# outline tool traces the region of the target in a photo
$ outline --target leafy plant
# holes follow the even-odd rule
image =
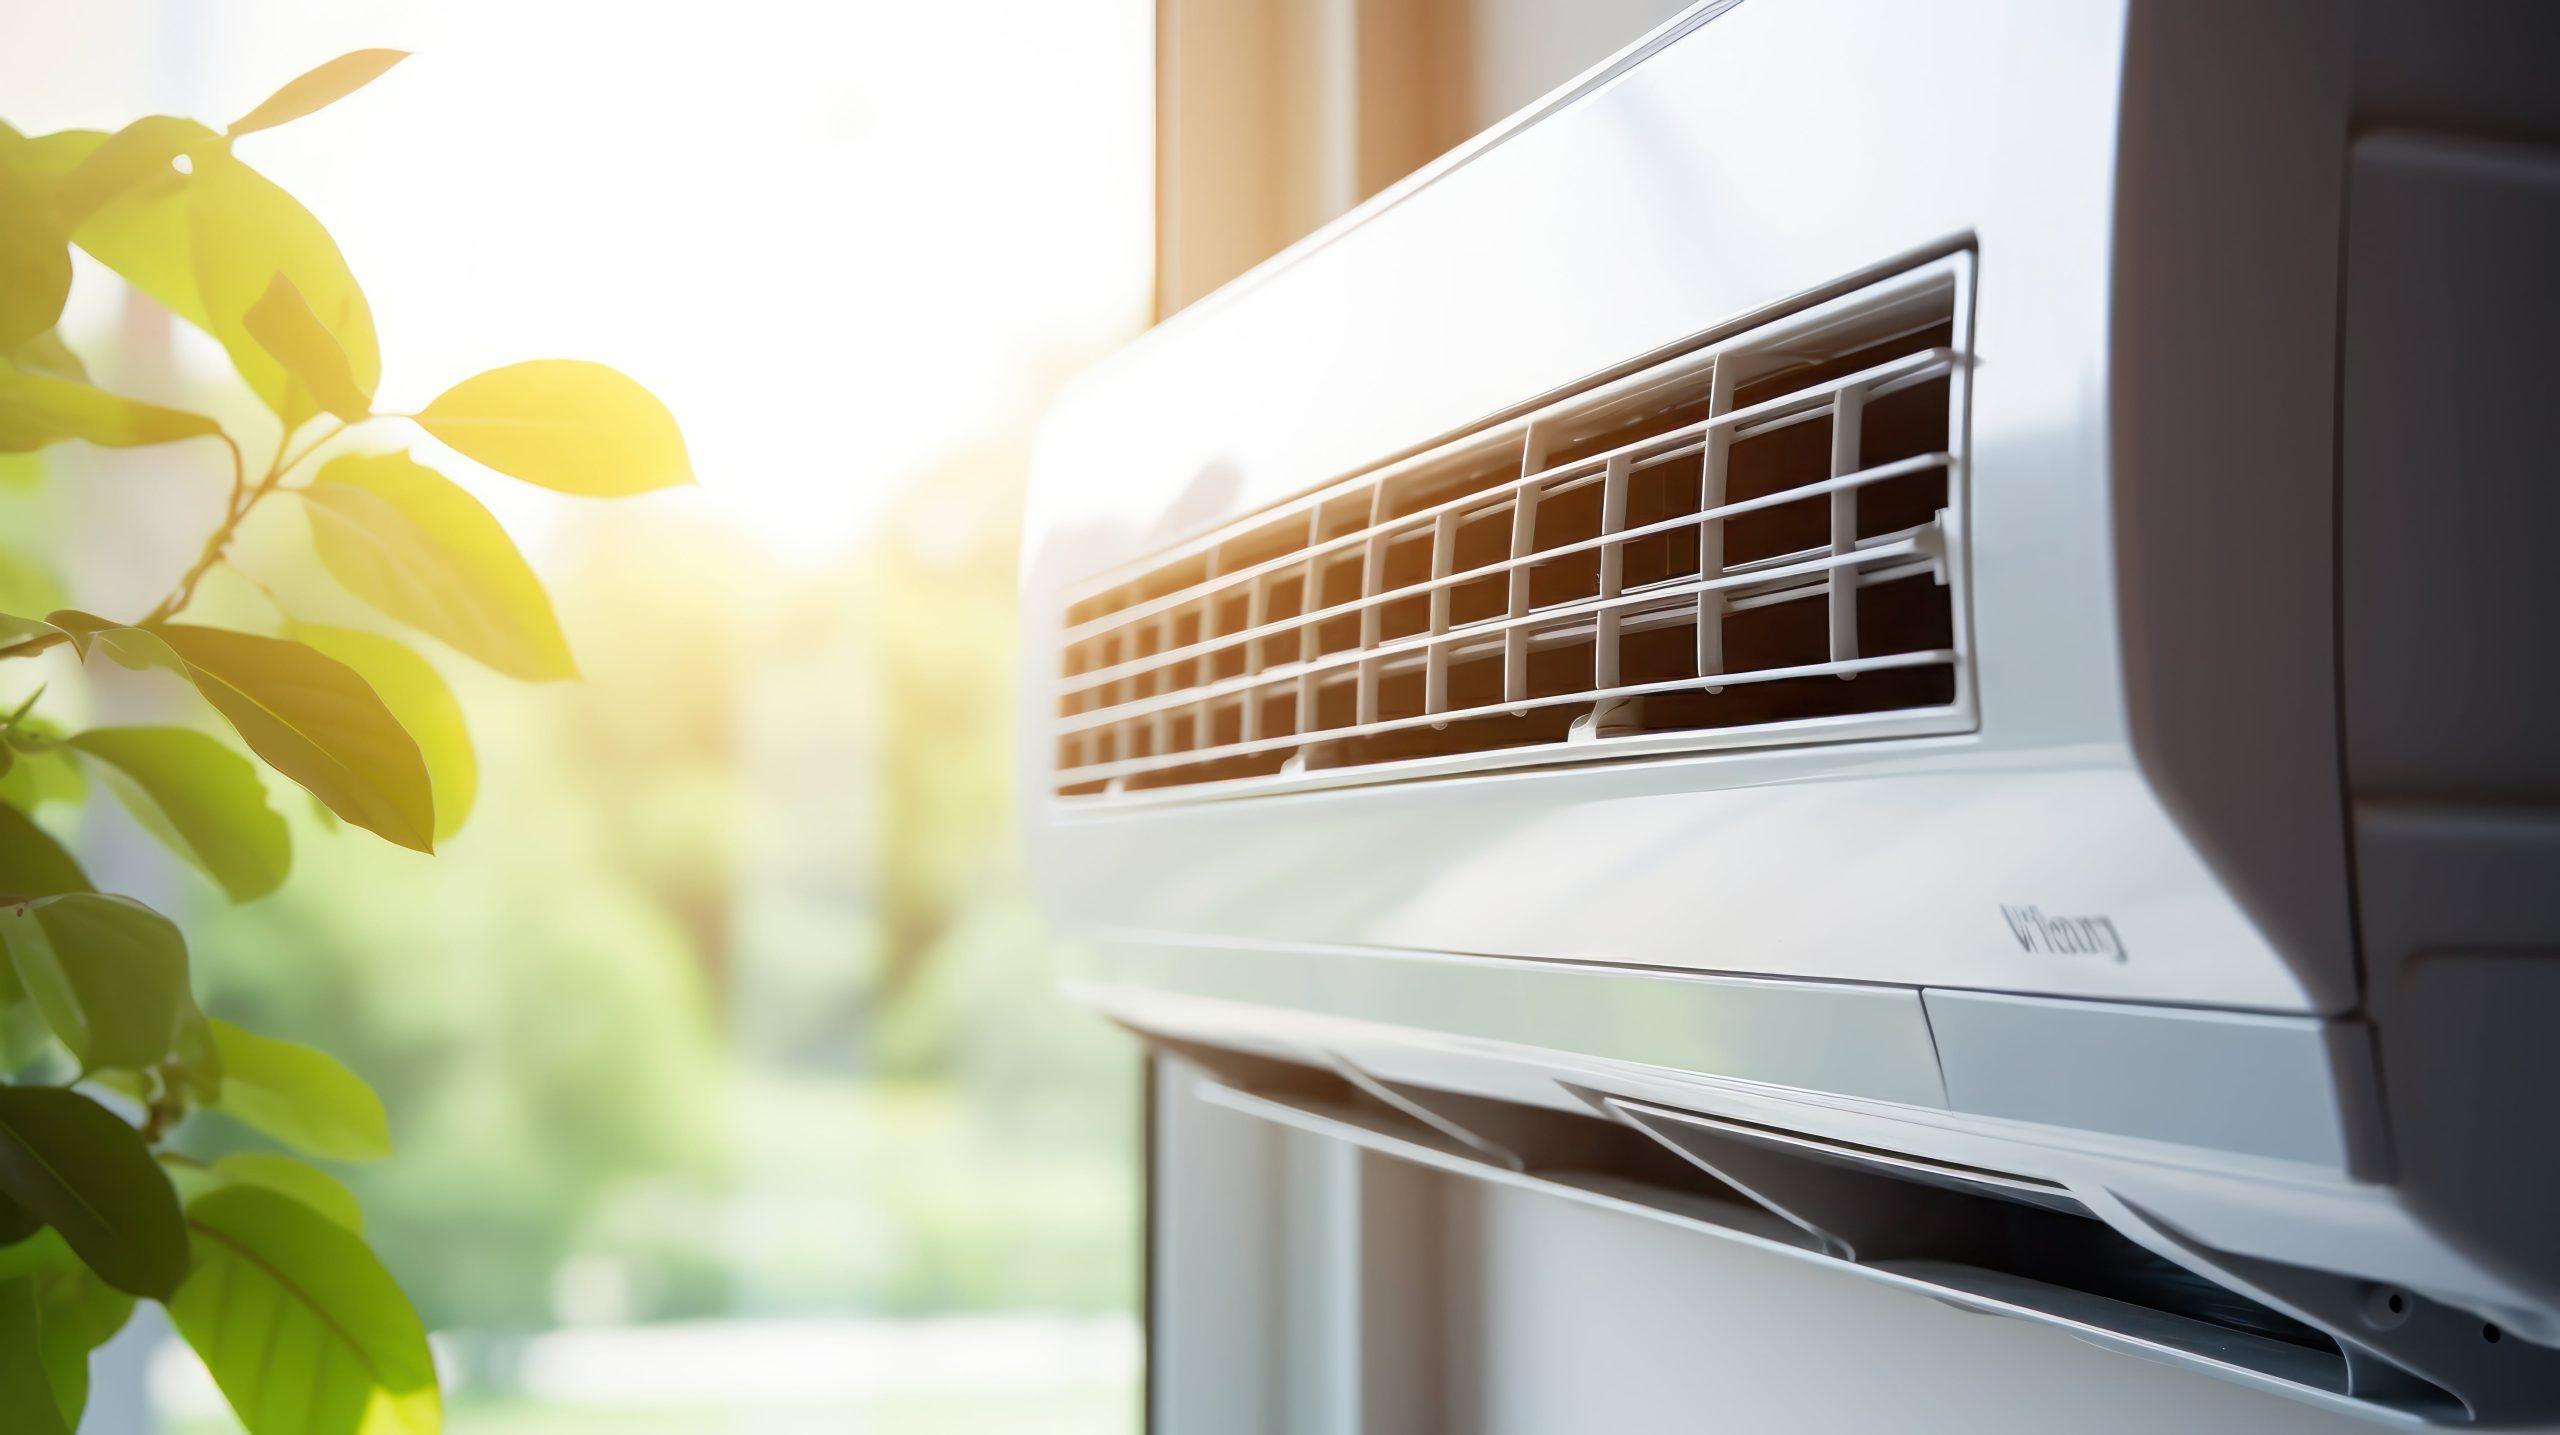
[[[111,447],[216,445],[229,461],[230,494],[196,558],[152,610],[126,622],[71,608],[0,616],[0,665],[47,655],[175,675],[258,760],[191,726],[58,729],[39,710],[43,685],[0,712],[0,1425],[15,1432],[68,1432],[84,1408],[89,1354],[124,1325],[137,1298],[161,1301],[252,1434],[436,1431],[441,1401],[421,1322],[361,1235],[361,1216],[343,1184],[306,1160],[365,1161],[390,1153],[389,1123],[373,1091],[329,1055],[209,1019],[194,1000],[186,941],[175,923],[131,897],[102,893],[35,814],[104,788],[235,903],[265,897],[287,878],[293,845],[257,763],[300,785],[342,821],[423,854],[462,825],[478,781],[462,711],[435,668],[406,645],[375,633],[279,616],[274,634],[184,622],[206,575],[227,564],[244,520],[280,497],[304,509],[321,568],[379,613],[507,676],[538,682],[575,676],[569,648],[543,587],[503,528],[468,492],[407,452],[370,450],[353,439],[402,420],[483,467],[563,493],[616,498],[692,481],[676,422],[648,391],[609,368],[575,360],[531,360],[464,379],[412,414],[379,410],[380,346],[364,294],[320,221],[235,154],[236,140],[318,111],[386,72],[403,54],[369,49],[306,73],[220,133],[188,119],[152,115],[118,130],[25,135],[0,124],[0,454],[75,442]],[[102,389],[56,330],[72,284],[74,245],[216,341],[273,421],[246,435],[204,416]],[[198,1163],[170,1146],[175,1128],[195,1111],[221,1112],[287,1148]]]

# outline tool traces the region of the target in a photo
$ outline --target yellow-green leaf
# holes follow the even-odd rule
[[[200,1357],[247,1430],[257,1435],[432,1435],[442,1428],[436,1373],[422,1324],[395,1282],[360,1238],[289,1196],[251,1186],[232,1186],[198,1197],[185,1212],[196,1251],[194,1271],[169,1305],[171,1320]]]
[[[245,318],[279,273],[291,282],[344,354],[357,389],[371,394],[380,379],[380,356],[370,309],[334,240],[315,217],[283,190],[228,153],[196,155],[193,172],[185,187],[195,282],[211,334],[224,345],[236,370],[267,405],[291,426],[319,411],[315,398],[250,332]]]
[[[205,332],[212,332],[196,282],[188,213],[188,177],[173,170],[144,177],[106,201],[72,230],[72,240],[104,265],[182,319]],[[67,176],[103,147],[109,136],[97,131],[65,131],[31,140],[47,157],[46,164]],[[182,119],[192,150],[218,149],[220,136]]]
[[[40,1087],[0,1087],[0,1189],[59,1233],[90,1270],[117,1289],[166,1301],[187,1274],[189,1238],[171,1185],[134,1128],[89,1098],[64,1089]]]
[[[107,766],[110,787],[144,826],[218,883],[235,903],[268,895],[282,883],[292,863],[290,832],[284,820],[268,804],[266,790],[252,763],[206,734],[178,726],[92,729],[69,738],[68,745]]]
[[[510,365],[469,378],[442,393],[414,418],[434,437],[473,460],[513,477],[564,493],[617,498],[694,481],[683,439],[673,416],[650,391],[606,365],[574,360],[537,360]]]
[[[165,185],[179,173],[172,164],[179,155],[207,146],[215,138],[198,122],[165,115],[154,115],[135,120],[99,143],[56,185],[54,201],[58,218],[74,230],[111,202],[147,184]]]
[[[392,639],[361,630],[297,622],[290,635],[353,669],[371,686],[418,745],[430,777],[437,841],[443,842],[460,831],[476,802],[477,764],[461,705],[436,669],[427,660]]]
[[[347,456],[329,462],[303,495],[312,519],[315,545],[322,561],[344,586],[395,619],[408,623],[510,676],[533,682],[574,677],[574,664],[545,589],[501,526],[474,497],[442,476],[401,454]]]
[[[186,945],[173,922],[127,897],[78,892],[41,898],[0,910],[0,944],[17,979],[53,1031],[84,1068],[144,1069],[167,1057],[176,1040],[180,1017],[189,1005]]]
[[[58,609],[48,614],[42,626],[65,633],[84,661],[95,651],[104,653],[119,665],[136,672],[158,667],[186,676],[186,665],[157,633],[104,618],[80,610]]]
[[[262,1037],[215,1018],[209,1023],[224,1072],[220,1097],[211,1105],[304,1154],[328,1160],[365,1161],[387,1156],[391,1149],[387,1118],[378,1097],[361,1079],[332,1056],[300,1044]]]
[[[77,767],[56,750],[32,752],[19,751],[6,772],[0,772],[0,804],[30,813],[49,803],[78,803],[85,795],[86,787]]]
[[[55,325],[70,291],[71,273],[67,232],[56,214],[52,194],[28,141],[14,130],[0,128],[0,353],[6,353]]]
[[[320,798],[337,816],[415,851],[432,852],[434,836],[433,800],[427,771],[418,746],[368,684],[349,667],[297,642],[183,624],[167,624],[152,630],[184,664],[188,678],[261,759]]]
[[[210,1020],[195,1003],[191,993],[180,1016],[172,1053],[178,1082],[188,1096],[199,1105],[209,1105],[218,1100],[222,1090],[223,1067]]]
[[[189,1204],[215,1190],[232,1186],[250,1186],[269,1190],[294,1199],[352,1233],[363,1234],[361,1206],[346,1185],[333,1176],[295,1158],[271,1152],[245,1152],[226,1156],[205,1167],[174,1166],[169,1173],[183,1201]]]
[[[229,127],[229,135],[236,137],[280,125],[314,112],[342,98],[375,79],[409,55],[407,51],[374,48],[355,51],[329,61],[292,80]]]
[[[90,381],[85,364],[60,336],[58,330],[48,330],[21,344],[10,358],[13,366],[23,372],[48,375],[86,384]]]
[[[119,396],[83,383],[48,375],[0,372],[0,451],[27,452],[61,440],[77,439],[108,447],[143,446],[220,433],[219,426],[210,418]]]
[[[371,395],[354,378],[346,355],[333,334],[320,321],[294,284],[281,273],[273,278],[266,293],[244,315],[244,325],[255,340],[323,410],[352,423],[370,411]]]

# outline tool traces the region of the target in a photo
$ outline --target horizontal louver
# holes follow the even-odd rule
[[[1065,615],[1055,786],[1066,797],[1217,795],[1609,756],[1953,730],[1969,723],[1960,562],[1966,335],[1963,269],[1950,260],[1721,340],[1229,525],[1147,562],[1084,585]]]

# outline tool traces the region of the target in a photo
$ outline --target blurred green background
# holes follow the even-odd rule
[[[343,1175],[365,1201],[370,1235],[435,1332],[454,1432],[1135,1431],[1138,1422],[1139,1062],[1126,1039],[1059,1000],[1013,836],[1014,568],[1020,497],[1040,411],[1061,384],[1141,326],[1148,297],[1150,41],[1144,0],[944,8],[865,3],[524,7],[493,0],[294,0],[256,6],[105,0],[91,7],[9,6],[0,114],[30,133],[163,111],[222,115],[325,56],[367,44],[415,48],[420,57],[310,134],[279,132],[257,159],[335,231],[385,331],[385,402],[421,397],[499,354],[591,353],[650,383],[684,423],[701,490],[608,507],[472,484],[516,533],[553,593],[584,681],[527,688],[435,652],[469,716],[482,782],[470,825],[432,859],[342,831],[296,789],[274,792],[295,827],[295,876],[279,894],[240,908],[166,859],[109,803],[89,808],[75,844],[93,874],[180,917],[209,1012],[338,1054],[383,1094],[399,1153]],[[181,566],[223,490],[213,456],[57,451],[0,462],[0,610],[135,607]],[[127,393],[229,412],[221,354],[83,259],[65,329],[105,381]],[[237,1429],[166,1329],[142,1320],[105,1353],[87,1431],[117,1435]],[[298,515],[261,513],[239,563],[311,620],[379,625],[295,557]],[[74,721],[203,720],[146,678],[87,674],[45,706]],[[203,618],[262,628],[273,611],[252,584],[219,571],[204,587]],[[204,1155],[251,1140],[209,1115],[183,1134]]]

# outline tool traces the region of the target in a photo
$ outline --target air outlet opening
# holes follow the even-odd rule
[[[1771,317],[1652,367],[1564,398],[1246,519],[1092,585],[1070,602],[1059,666],[1057,792],[1076,797],[1254,782],[1250,790],[1612,755],[1953,731],[1971,725],[1963,604],[1961,451],[1969,256],[1955,256],[1796,314]]]

